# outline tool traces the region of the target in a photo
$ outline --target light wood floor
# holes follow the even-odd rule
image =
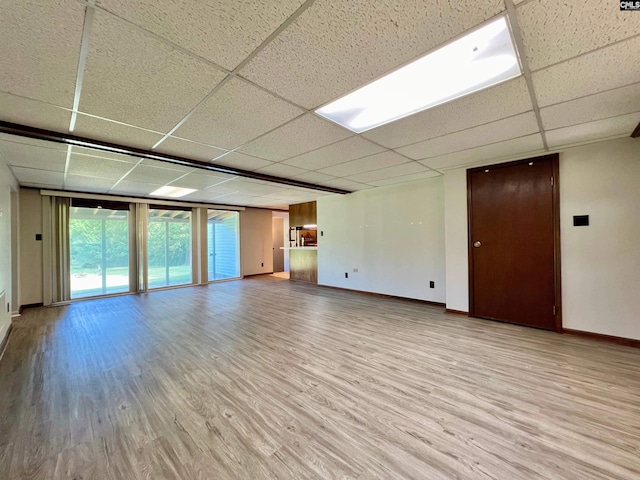
[[[237,282],[83,302],[64,307],[31,309],[17,320],[0,368],[0,479],[251,479],[351,478],[356,479],[640,479],[640,350],[515,326],[442,314],[442,309],[418,303],[323,288],[266,276]]]

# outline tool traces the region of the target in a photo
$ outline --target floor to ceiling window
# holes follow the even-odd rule
[[[147,268],[148,288],[155,288],[192,283],[192,211],[171,209],[167,207],[149,207],[147,234],[148,262]]]
[[[208,210],[207,234],[208,256],[208,281],[232,278],[236,278],[240,276],[239,254],[239,231],[238,224],[239,216],[238,212],[217,210]]]
[[[53,232],[47,247],[51,257],[51,302],[57,302],[89,297],[143,291],[174,286],[200,284],[221,280],[240,278],[240,215],[238,211],[173,205],[169,204],[128,202],[109,199],[49,196],[47,204]]]
[[[129,251],[129,205],[107,202],[99,203],[75,200],[69,209],[69,246],[70,288],[71,298],[76,298],[126,292],[130,291]]]

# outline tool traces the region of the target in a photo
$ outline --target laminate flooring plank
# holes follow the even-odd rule
[[[17,319],[0,366],[0,479],[311,479],[524,479],[637,480],[640,476],[640,350],[518,326],[446,314],[440,308],[413,301],[336,290],[266,276],[206,286],[86,301],[60,307],[28,309]]]

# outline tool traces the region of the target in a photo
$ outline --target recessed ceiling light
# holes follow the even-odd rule
[[[154,191],[150,193],[150,195],[157,196],[163,196],[176,198],[181,197],[187,195],[196,191],[196,189],[184,188],[172,186],[163,186]]]
[[[505,16],[501,17],[476,30],[377,80],[317,110],[318,114],[355,132],[360,133],[492,86],[521,75],[521,68]]]

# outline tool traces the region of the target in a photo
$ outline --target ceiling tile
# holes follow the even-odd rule
[[[633,39],[582,56],[537,72],[533,73],[532,79],[539,105],[542,107],[551,105],[616,88],[640,82],[640,61],[630,61],[630,52],[640,52],[640,36]],[[640,15],[636,15],[632,12],[635,16],[640,19]]]
[[[327,0],[316,2],[303,13],[241,71],[242,75],[269,89],[309,109],[314,108],[330,100],[343,95],[441,44],[492,17],[504,9],[502,0],[458,0],[453,6],[448,2],[408,2],[401,0],[375,2]]]
[[[285,164],[313,170],[324,168],[380,152],[385,149],[359,136],[354,136],[341,141],[284,161]]]
[[[338,165],[319,170],[319,172],[337,177],[343,177],[385,168],[397,165],[405,164],[411,161],[404,157],[392,151],[386,151],[381,153],[366,157],[354,160]]]
[[[164,185],[160,184],[144,183],[136,181],[122,181],[116,185],[111,189],[109,193],[123,194],[140,195],[147,195]]]
[[[128,174],[124,180],[128,182],[146,182],[163,185],[173,181],[186,174],[185,172],[171,169],[141,164],[137,166]]]
[[[207,203],[213,199],[213,195],[212,195],[205,190],[198,190],[182,197],[180,197],[180,200],[189,201],[205,202]]]
[[[3,141],[0,144],[0,153],[5,161],[10,165],[18,167],[25,167],[28,169],[36,169],[54,172],[64,172],[67,154],[66,149],[61,150],[13,142]]]
[[[16,143],[24,145],[36,146],[36,147],[67,151],[67,145],[65,144],[26,137],[15,135],[0,133],[0,141],[5,142]]]
[[[137,157],[129,155],[121,154],[100,150],[94,148],[90,148],[74,146],[72,148],[72,154],[79,156],[98,157],[96,158],[111,160],[133,164],[138,163],[141,159]]]
[[[235,193],[239,191],[239,187],[236,183],[229,181],[224,181],[226,182],[219,183],[207,188],[206,191],[213,196],[217,196]]]
[[[227,152],[226,150],[203,144],[170,136],[164,140],[154,151],[161,153],[202,161],[209,161]]]
[[[115,182],[111,180],[103,178],[97,178],[92,176],[76,175],[67,173],[64,182],[64,188],[82,191],[87,191],[105,193],[109,191]]]
[[[212,199],[218,203],[221,203],[229,205],[237,205],[244,206],[251,205],[253,200],[254,200],[258,197],[253,196],[249,196],[240,194],[231,194]]]
[[[322,119],[310,113],[292,121],[286,125],[282,126],[260,138],[253,141],[242,147],[239,151],[274,161],[280,161],[340,141],[353,135],[352,133],[332,123]]]
[[[524,5],[518,9],[518,22],[521,28],[526,55],[531,69],[536,70],[568,59],[638,34],[640,30],[640,16],[619,10],[617,2],[606,0],[591,0],[580,2],[549,0],[538,0]]]
[[[162,138],[161,134],[147,130],[87,115],[78,114],[74,132],[73,134],[96,140],[149,150]]]
[[[317,184],[334,179],[336,177],[327,174],[316,172],[309,172],[295,177],[295,179],[301,181],[310,183]]]
[[[545,129],[553,129],[578,124],[640,111],[640,83],[624,87],[544,108],[540,112]]]
[[[262,195],[262,197],[283,200],[299,199],[302,195],[303,196],[308,194],[292,188],[286,188],[281,191]]]
[[[71,112],[62,108],[54,106],[41,102],[9,94],[10,93],[0,92],[0,120],[6,121],[59,132],[67,132],[71,116]]]
[[[272,164],[273,162],[255,157],[236,152],[232,152],[217,159],[213,162],[214,164],[239,169],[253,171]]]
[[[47,171],[43,170],[13,166],[11,168],[15,176],[21,184],[26,183],[46,186],[50,186],[58,188],[62,188],[64,174],[60,172]]]
[[[258,173],[282,177],[287,177],[289,178],[309,172],[307,170],[287,165],[276,163],[263,168],[257,170]]]
[[[213,95],[209,99],[199,106],[193,114],[176,132],[176,136],[224,148],[231,149],[239,146],[302,114],[304,111],[269,93],[238,78],[231,78]]]
[[[536,116],[532,111],[512,117],[462,131],[429,140],[404,147],[399,148],[398,152],[416,160],[432,157],[502,141],[535,133],[539,131]]]
[[[352,190],[352,186],[362,185],[356,182],[342,178],[336,178],[326,181],[318,182],[323,185],[346,190]]]
[[[550,130],[545,133],[550,147],[556,147],[567,145],[599,140],[617,136],[630,135],[640,121],[640,112],[630,114],[567,127],[554,130]]]
[[[518,78],[456,100],[366,132],[362,135],[390,148],[395,148],[437,137],[512,116],[532,110],[531,98],[524,77]]]
[[[527,136],[493,144],[462,151],[428,159],[420,162],[432,168],[442,170],[485,161],[493,161],[497,162],[512,159],[519,155],[531,152],[544,152],[544,148],[541,135],[537,134]]]
[[[402,176],[370,181],[370,184],[376,186],[383,186],[408,182],[422,180],[429,178],[431,178],[442,175],[438,172],[430,170],[423,172],[419,173],[410,175]]]
[[[234,188],[243,195],[258,196],[279,192],[283,190],[283,186],[272,183],[259,183],[251,182],[238,178],[236,178],[230,182],[229,188]]]
[[[108,160],[103,158],[84,155],[71,154],[69,163],[68,174],[90,176],[105,179],[109,179],[118,180],[124,176],[127,172],[133,168],[135,164],[128,162],[124,162],[112,160]]]
[[[203,1],[169,0],[134,2],[127,0],[98,0],[96,4],[124,18],[230,70],[234,68],[257,47],[292,14],[302,4],[304,0],[287,0],[252,2],[232,0]]]
[[[170,161],[161,160],[157,160],[144,158],[141,163],[143,165],[155,167],[163,169],[168,169],[183,173],[184,174],[193,172],[196,169],[193,167],[188,165],[176,164]],[[204,168],[201,170],[206,171]]]
[[[374,188],[374,186],[365,184],[357,183],[347,189],[354,192],[368,189]]]
[[[0,43],[2,47],[0,58],[0,90],[62,106],[72,109],[83,27],[85,7],[82,3],[74,0],[22,0],[2,2],[0,20]]]
[[[429,170],[422,165],[416,162],[410,162],[403,164],[390,167],[350,176],[345,178],[358,182],[367,183],[382,180],[390,178],[415,174],[424,172]]]
[[[84,75],[83,86],[79,109],[83,112],[157,131],[167,132],[180,120],[224,78],[225,74],[206,63],[188,55],[135,28],[123,21],[97,9],[94,19]]]
[[[201,170],[197,170],[171,183],[172,186],[187,188],[192,188],[200,190],[225,182],[230,178],[222,174],[218,175],[214,172],[209,173]]]

